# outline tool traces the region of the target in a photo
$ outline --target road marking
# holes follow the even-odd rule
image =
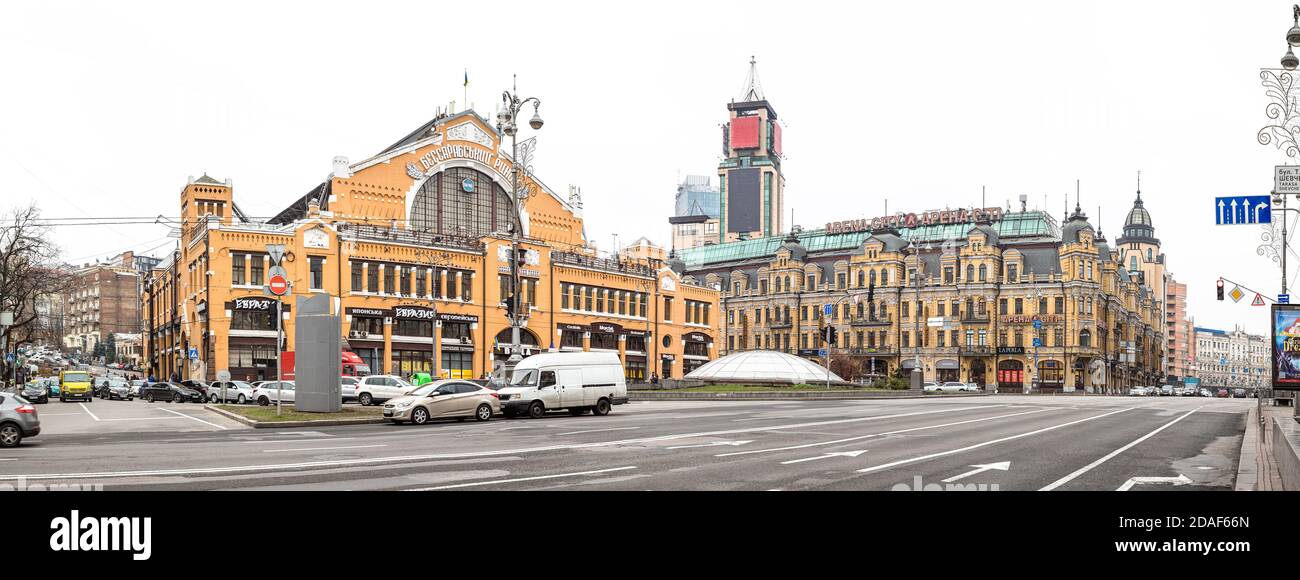
[[[849,442],[874,437],[899,434],[916,431],[940,428],[972,423],[992,420],[1052,410],[1047,408],[1030,411],[962,421],[938,425],[919,427],[865,435],[829,441],[775,448],[752,450],[719,454],[714,456],[722,457],[770,452],[791,450]]]
[[[345,449],[374,448],[377,447],[386,447],[386,444],[377,444],[375,445],[368,445],[346,446],[331,447],[309,448],[275,449],[267,450],[263,450],[264,453],[289,452],[308,451],[336,450]]]
[[[284,440],[249,440],[244,442],[249,444],[286,443],[315,442],[331,442],[357,439],[354,437],[340,437],[342,438],[326,439],[306,439]]]
[[[1011,436],[1000,438],[961,448],[893,462],[877,466],[856,470],[860,473],[869,473],[911,463],[964,452],[991,445],[1030,436],[1081,423],[1105,417],[1137,408],[1130,407],[1061,424]]]
[[[1181,473],[1176,477],[1137,477],[1131,478],[1124,483],[1117,491],[1127,491],[1136,485],[1144,484],[1167,483],[1171,483],[1175,486],[1179,486],[1194,483],[1191,479]]]
[[[857,450],[859,451],[837,452],[824,453],[823,455],[781,462],[782,465],[786,465],[835,457],[847,457],[854,458],[862,454],[867,452],[867,450]]]
[[[754,442],[751,440],[742,440],[740,441],[723,441],[704,444],[677,446],[667,447],[666,449],[671,450],[689,448],[693,448],[717,446],[738,446]]]
[[[1010,462],[1006,461],[997,463],[978,465],[971,465],[976,469],[942,480],[943,483],[950,483],[990,470],[998,470],[1005,471],[1009,470]]]
[[[79,406],[96,421],[100,421],[100,419],[95,415],[86,407],[85,403],[78,403]]]
[[[15,458],[0,458],[0,461],[16,461],[19,459]]]
[[[128,421],[144,421],[167,420],[173,420],[181,418],[179,417],[145,417],[141,418],[126,418],[104,419],[99,420],[103,422]]]
[[[1192,410],[1165,424],[1132,442],[1073,472],[1041,489],[1038,491],[1051,491],[1067,483],[1127,450],[1137,445],[1194,413],[1202,408],[1203,406]]]
[[[60,416],[79,416],[83,413],[39,413],[39,416],[43,417]]]
[[[31,480],[103,478],[123,478],[152,476],[203,475],[265,471],[282,471],[424,461],[509,456],[531,453],[596,448],[755,432],[788,429],[829,424],[837,424],[948,412],[962,411],[1005,406],[1001,404],[996,404],[891,415],[874,416],[771,427],[761,427],[676,434],[598,442],[472,452],[397,456],[276,464],[263,464],[221,467],[72,473],[56,474],[0,474],[0,481],[22,479]]]
[[[428,491],[498,484],[541,480],[558,478],[590,475],[636,469],[636,465],[623,467],[600,470],[541,476],[511,479],[497,480],[441,486],[411,489],[405,491]]]
[[[227,430],[227,427],[222,426],[182,413],[169,409],[162,408],[161,410],[202,423],[215,427],[221,430]]]
[[[641,427],[622,427],[618,428],[613,428],[589,430],[573,431],[571,432],[557,433],[554,435],[568,435],[588,433],[603,432],[611,431],[632,430],[638,429]]]

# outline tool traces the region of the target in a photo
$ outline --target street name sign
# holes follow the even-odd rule
[[[1275,182],[1273,194],[1300,194],[1300,166],[1275,166]]]
[[[1280,304],[1290,304],[1289,299],[1289,294],[1277,294],[1277,302]]]
[[[1234,225],[1271,223],[1271,201],[1270,196],[1264,195],[1262,196],[1241,196],[1217,197],[1215,201],[1216,225]]]

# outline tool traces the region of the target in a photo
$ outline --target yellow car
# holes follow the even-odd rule
[[[62,402],[66,402],[70,399],[93,402],[93,389],[90,374],[85,371],[61,371],[59,380],[60,386],[59,398]]]

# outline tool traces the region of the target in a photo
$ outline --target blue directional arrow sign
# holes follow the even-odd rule
[[[1266,224],[1271,222],[1271,204],[1269,195],[1261,196],[1241,196],[1217,197],[1215,201],[1216,225]]]

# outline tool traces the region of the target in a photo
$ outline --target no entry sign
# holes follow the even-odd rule
[[[271,293],[277,296],[282,296],[286,294],[288,289],[288,284],[286,280],[283,276],[277,275],[271,277],[268,282],[268,286]]]

